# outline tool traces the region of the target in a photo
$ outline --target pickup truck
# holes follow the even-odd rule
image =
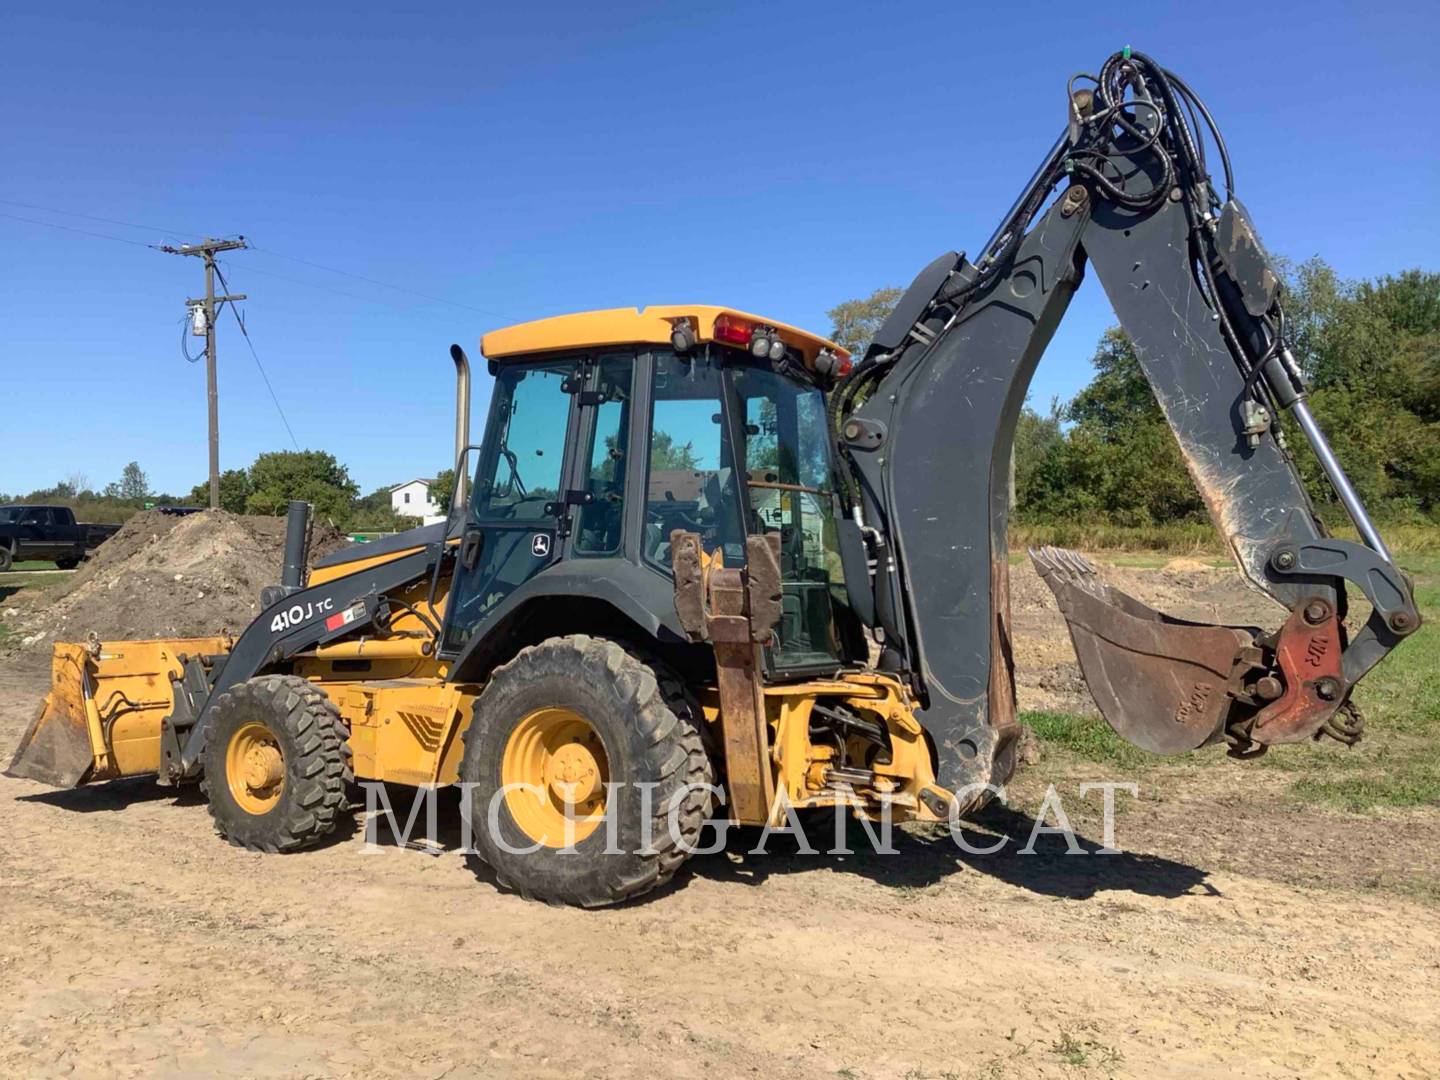
[[[117,531],[120,526],[114,525],[77,523],[72,510],[65,506],[0,505],[0,571],[9,570],[13,562],[25,560],[52,560],[60,569],[73,569],[93,550]]]

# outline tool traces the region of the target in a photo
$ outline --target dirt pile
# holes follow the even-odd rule
[[[278,581],[283,559],[284,519],[248,517],[215,510],[180,517],[152,511],[136,515],[57,591],[26,590],[3,615],[18,629],[22,647],[45,647],[54,640],[82,640],[92,631],[105,638],[202,635],[226,629],[238,634],[258,614],[260,589]],[[312,533],[311,560],[344,545],[344,538],[328,525],[317,522]]]

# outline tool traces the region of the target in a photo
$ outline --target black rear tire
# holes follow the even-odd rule
[[[69,557],[64,558],[57,558],[55,561],[57,568],[61,570],[73,570],[78,566],[81,560],[77,558]]]
[[[677,686],[667,696],[653,668],[612,641],[572,634],[523,649],[514,659],[496,670],[474,707],[472,722],[465,733],[460,777],[476,851],[502,884],[528,898],[586,907],[609,905],[639,896],[669,881],[691,853],[710,808],[709,793],[692,785],[713,783],[714,772],[698,726],[698,710],[687,707]],[[501,788],[507,743],[526,718],[548,710],[565,710],[582,718],[602,741],[610,783],[617,785],[606,799],[607,820],[568,850],[543,844],[528,852],[537,840],[518,823]],[[670,833],[670,807],[678,801],[676,837]],[[648,808],[638,784],[652,784]],[[647,826],[651,844],[643,846]],[[490,828],[493,801],[495,833]]]
[[[10,570],[13,562],[13,551],[8,547],[0,545],[0,572],[4,572]]]
[[[310,847],[334,831],[347,805],[346,787],[353,779],[348,732],[337,708],[318,687],[297,676],[273,675],[254,678],[223,692],[216,703],[204,753],[204,777],[201,784],[218,834],[231,843],[251,850],[278,853]],[[280,754],[282,779],[267,787],[247,790],[231,764],[227,771],[232,743],[262,729]],[[257,804],[269,802],[263,812],[257,812]]]

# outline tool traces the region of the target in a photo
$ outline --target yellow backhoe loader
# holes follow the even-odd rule
[[[469,446],[469,362],[457,345],[457,489],[448,521],[321,557],[306,576],[308,506],[292,503],[281,580],[262,594],[263,613],[239,637],[57,644],[50,692],[8,771],[61,786],[152,773],[165,785],[201,784],[222,837],[271,853],[303,848],[334,830],[355,778],[418,785],[460,783],[478,851],[502,881],[531,897],[590,906],[639,895],[675,874],[709,816],[762,825],[790,808],[845,805],[864,815],[939,821],[974,810],[1013,772],[1016,738],[1006,545],[1008,468],[1014,429],[1034,367],[1088,264],[1100,276],[1238,569],[1289,614],[1276,630],[1196,624],[1168,617],[1103,584],[1081,556],[1052,549],[1032,554],[1064,613],[1095,702],[1120,735],[1161,755],[1219,743],[1245,758],[1281,742],[1360,736],[1350,691],[1420,621],[1410,590],[1314,421],[1287,341],[1280,283],[1240,202],[1211,115],[1182,79],[1129,49],[1070,92],[1065,130],[975,261],[949,251],[922,271],[862,357],[774,319],[703,305],[584,312],[496,330],[481,341],[494,385],[483,442]],[[1362,537],[1359,544],[1329,537],[1307,499],[1276,420],[1290,411]],[[1363,626],[1347,631],[1347,586],[1371,605]],[[1206,164],[1207,145],[1223,162],[1223,199]]]

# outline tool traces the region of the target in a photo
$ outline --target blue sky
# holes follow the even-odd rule
[[[1434,60],[1440,9],[1425,4],[1119,5],[811,4],[712,5],[260,3],[229,7],[87,3],[10,5],[0,20],[4,120],[0,132],[0,326],[0,364],[9,393],[0,417],[0,492],[23,492],[79,471],[100,487],[137,459],[158,488],[184,493],[206,474],[204,368],[180,357],[182,302],[202,289],[199,263],[147,250],[142,244],[244,232],[258,247],[225,259],[231,288],[250,294],[245,309],[253,340],[300,445],[334,451],[365,491],[443,467],[451,450],[451,340],[477,354],[480,333],[508,322],[591,308],[694,301],[735,305],[824,332],[827,307],[885,284],[904,284],[938,252],[981,245],[1062,126],[1064,80],[1129,42],[1179,72],[1205,98],[1226,132],[1242,197],[1273,251],[1299,258],[1320,252],[1348,277],[1435,265],[1440,228],[1440,67]],[[229,316],[220,335],[222,467],[241,467],[290,440]],[[1077,298],[1032,386],[1032,404],[1070,396],[1087,381],[1093,343],[1112,317],[1093,278]],[[450,301],[440,302],[307,266],[298,258]],[[45,207],[145,226],[140,229],[30,208]]]

